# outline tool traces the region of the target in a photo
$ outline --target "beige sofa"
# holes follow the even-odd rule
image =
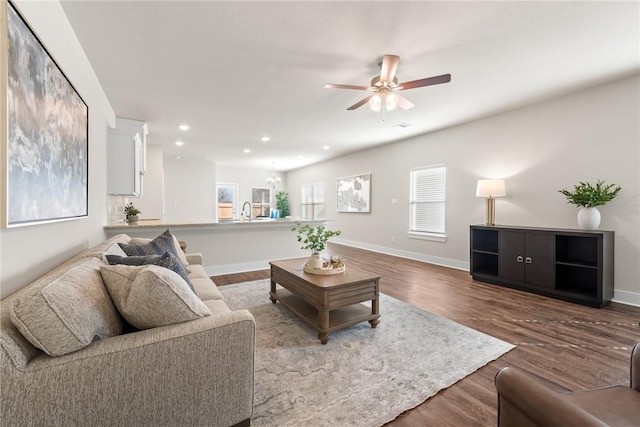
[[[0,426],[220,426],[249,425],[253,407],[254,373],[255,321],[247,310],[232,311],[227,307],[214,283],[208,278],[202,266],[202,257],[198,254],[187,255],[189,276],[197,295],[211,311],[211,315],[187,322],[126,333],[91,342],[88,347],[54,358],[31,344],[13,324],[9,314],[12,301],[37,287],[43,288],[89,258],[102,259],[104,252],[118,242],[126,243],[131,240],[127,235],[119,235],[83,252],[0,302],[1,329],[0,334],[1,393]]]

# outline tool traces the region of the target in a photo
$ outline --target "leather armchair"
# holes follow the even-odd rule
[[[576,392],[560,392],[524,371],[511,367],[502,368],[495,377],[495,383],[498,394],[498,427],[532,427],[536,426],[555,427],[627,426],[640,427],[640,342],[634,346],[631,356],[630,386],[620,385],[592,390]]]

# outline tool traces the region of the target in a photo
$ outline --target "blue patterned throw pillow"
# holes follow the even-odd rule
[[[162,255],[142,256],[131,256],[109,255],[105,255],[107,262],[111,265],[126,265],[135,266],[155,264],[157,262],[162,258]]]
[[[127,265],[132,266],[155,265],[163,267],[173,271],[179,275],[189,286],[194,291],[193,285],[188,276],[188,272],[177,257],[169,252],[166,252],[162,255],[138,256],[128,256],[108,255],[106,256],[107,260],[110,265]]]
[[[178,257],[178,248],[175,247],[173,236],[168,228],[166,231],[149,242],[145,244],[129,244],[119,243],[119,245],[128,256],[139,256],[162,255],[167,252],[168,252]]]

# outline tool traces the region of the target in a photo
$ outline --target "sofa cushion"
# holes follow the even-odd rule
[[[110,265],[103,266],[100,270],[106,286],[116,306],[122,315],[130,324],[139,329],[146,329],[193,320],[211,315],[210,311],[179,275],[171,270],[156,265],[140,266]]]
[[[122,246],[127,255],[161,255],[167,252],[169,252],[175,255],[185,267],[189,265],[187,258],[177,239],[168,228],[166,231],[154,239],[150,239],[139,237],[135,237],[129,241],[128,245],[132,245],[135,247],[128,247],[129,251]]]
[[[61,276],[42,287],[33,287],[12,301],[10,315],[12,322],[27,340],[51,356],[60,356],[80,349],[87,346],[95,339],[100,339],[118,335],[122,332],[123,322],[114,306],[102,280],[98,269],[105,264],[97,258],[90,258],[74,267]]]
[[[202,301],[210,300],[214,300],[223,299],[222,295],[216,286],[210,278],[195,278],[192,276],[190,277],[194,287],[194,291]]]

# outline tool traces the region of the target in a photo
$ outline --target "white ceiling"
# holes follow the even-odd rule
[[[117,115],[149,122],[149,143],[163,145],[165,157],[202,157],[223,165],[268,169],[289,170],[376,145],[392,142],[478,118],[638,72],[640,68],[639,2],[457,2],[381,1],[335,2],[93,1],[62,1],[63,7]],[[378,63],[384,53],[401,56],[397,73],[400,82],[449,73],[453,76],[451,83],[401,92],[416,108],[389,112],[385,120],[366,106],[352,112],[345,109],[370,93],[323,88],[325,83],[365,85],[379,72]],[[180,122],[192,126],[187,133],[177,129]],[[178,138],[186,143],[182,148],[173,144]],[[266,144],[259,139],[266,134],[272,138]],[[404,122],[411,127],[393,127]]]

